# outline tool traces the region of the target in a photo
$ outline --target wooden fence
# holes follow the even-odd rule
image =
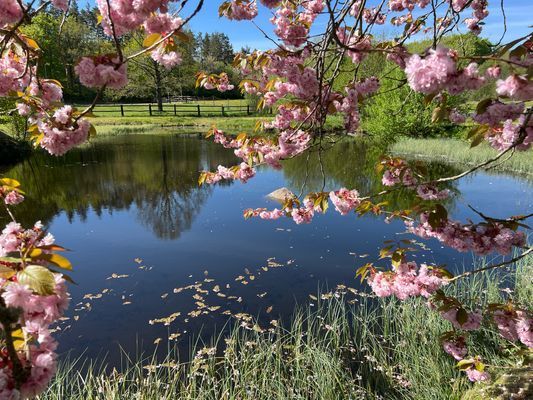
[[[249,105],[212,105],[190,104],[174,104],[164,103],[161,111],[159,110],[157,104],[151,103],[143,104],[97,104],[92,113],[97,116],[107,117],[115,116],[119,117],[136,116],[187,116],[196,117],[219,116],[236,116],[266,114],[271,114],[273,110],[263,110],[259,112],[253,107]]]

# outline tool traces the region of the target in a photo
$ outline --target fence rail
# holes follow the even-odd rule
[[[269,113],[271,114],[272,110],[267,110],[257,111],[254,106],[246,105],[220,105],[186,104],[175,104],[163,103],[161,111],[155,103],[144,103],[142,104],[97,104],[92,111],[95,116],[115,116],[119,117],[134,116],[189,116],[193,117],[222,116],[232,116],[253,115]]]

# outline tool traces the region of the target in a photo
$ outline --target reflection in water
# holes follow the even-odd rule
[[[61,158],[38,153],[5,174],[21,181],[29,198],[14,210],[26,226],[41,218],[61,244],[72,250],[68,255],[75,267],[71,277],[80,284],[70,286],[73,301],[59,336],[62,351],[73,349],[92,357],[111,352],[108,362],[118,365],[117,344],[133,355],[142,341],[144,351],[152,352],[154,340],[168,337],[169,333],[182,332],[180,347],[187,348],[189,338],[200,331],[207,336],[228,321],[223,311],[261,315],[266,319],[288,318],[296,303],[305,304],[318,287],[331,288],[340,283],[356,288],[360,284],[354,280],[354,270],[369,261],[374,261],[384,241],[412,236],[396,236],[405,228],[399,220],[387,225],[374,216],[343,217],[334,212],[317,216],[312,225],[296,225],[286,218],[275,221],[244,220],[241,213],[245,207],[278,207],[264,198],[267,193],[284,186],[297,193],[321,190],[324,183],[327,190],[340,186],[357,189],[363,194],[376,192],[382,188],[374,168],[381,151],[352,140],[343,141],[323,155],[324,178],[316,153],[310,156],[306,166],[306,157],[286,161],[282,172],[260,167],[256,178],[246,183],[224,183],[211,187],[197,187],[199,171],[238,162],[231,152],[209,141],[183,136],[134,135],[102,138]],[[480,173],[453,184],[457,194],[449,204],[452,217],[463,221],[478,218],[465,205],[474,204],[500,218],[512,214],[526,214],[533,211],[532,183],[506,176]],[[427,241],[428,250],[416,252],[417,261],[448,264],[450,270],[470,268],[472,259],[471,255],[444,248],[435,241]],[[411,191],[395,191],[387,200],[394,206],[409,208],[414,197]],[[202,295],[204,303],[220,309],[194,318],[189,314],[199,306],[193,295]],[[432,164],[427,172],[430,176],[456,174],[454,167]],[[177,313],[181,313],[170,326],[150,325],[148,321]],[[201,291],[173,291],[178,287],[195,285],[202,282]],[[275,268],[265,261],[274,257],[284,266]],[[114,273],[125,278],[108,279]]]
[[[205,168],[213,168],[222,162],[231,163],[235,160],[230,153],[211,143],[193,138],[169,136],[140,136],[136,137],[120,136],[94,142],[85,148],[73,150],[63,157],[55,158],[40,152],[5,174],[22,182],[25,190],[29,195],[28,201],[19,206],[17,210],[22,222],[28,225],[39,219],[48,224],[55,215],[64,210],[71,221],[75,214],[83,221],[87,218],[88,209],[92,209],[99,217],[106,211],[110,213],[121,210],[128,210],[134,204],[138,219],[161,239],[177,239],[183,230],[188,230],[211,190],[210,186],[198,187],[199,171]]]

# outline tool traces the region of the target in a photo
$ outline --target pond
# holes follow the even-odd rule
[[[368,291],[355,278],[355,269],[369,261],[374,261],[384,240],[413,237],[401,233],[404,229],[401,222],[384,223],[382,218],[342,216],[334,212],[321,215],[310,225],[296,225],[288,219],[275,221],[243,220],[242,211],[249,207],[276,207],[264,195],[284,186],[298,193],[304,185],[307,190],[318,190],[325,178],[326,189],[344,186],[369,193],[380,188],[380,179],[373,170],[379,153],[354,140],[340,142],[323,157],[324,178],[315,156],[287,161],[283,170],[260,169],[256,178],[246,183],[225,183],[210,187],[197,187],[199,171],[237,162],[232,152],[194,135],[153,135],[104,137],[61,158],[54,158],[38,152],[5,174],[21,181],[29,199],[15,210],[22,223],[31,224],[40,219],[55,236],[58,243],[70,249],[69,257],[74,265],[71,306],[57,333],[61,351],[96,357],[107,355],[108,363],[118,363],[120,346],[131,355],[140,350],[152,352],[156,342],[165,349],[169,334],[185,350],[191,338],[201,333],[206,338],[225,324],[230,314],[247,313],[267,325],[271,319],[288,319],[297,304],[313,303],[311,295],[334,288],[339,284]],[[531,213],[533,209],[533,182],[523,178],[496,174],[478,173],[453,185],[455,194],[447,206],[456,220],[478,219],[467,206],[472,204],[496,217],[505,217],[504,210],[513,214]],[[416,253],[417,259],[447,265],[452,271],[471,267],[473,256],[445,248],[435,241],[427,241],[427,248]],[[429,174],[453,174],[456,168],[440,164],[430,164]],[[409,193],[400,193],[386,200],[407,206],[411,198]],[[152,321],[173,315],[166,324]]]

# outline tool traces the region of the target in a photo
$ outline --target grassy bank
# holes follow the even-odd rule
[[[129,133],[149,133],[174,132],[178,129],[181,129],[196,132],[203,132],[208,130],[214,125],[220,129],[230,131],[243,131],[241,130],[253,131],[257,121],[267,119],[263,117],[256,116],[244,117],[181,117],[165,116],[163,117],[100,117],[90,118],[91,122],[95,125],[98,135],[113,135]]]
[[[43,400],[86,399],[201,399],[209,400],[232,399],[248,400],[299,399],[419,399],[423,400],[458,399],[473,385],[456,369],[454,360],[442,351],[438,336],[450,328],[449,324],[428,309],[420,299],[404,302],[378,300],[359,294],[350,303],[346,301],[351,297],[350,293],[317,302],[314,307],[306,306],[297,311],[290,324],[281,324],[269,333],[260,333],[236,327],[227,337],[220,337],[212,343],[199,346],[193,352],[192,361],[185,363],[175,361],[172,350],[164,362],[156,365],[149,359],[131,363],[122,373],[105,374],[97,367],[84,368],[80,363],[63,365],[49,390],[39,398]],[[500,283],[505,281],[515,287],[514,300],[526,305],[532,305],[533,256],[522,260],[516,272],[503,279],[501,275],[478,276],[448,289],[450,292],[467,293],[472,298],[462,298],[469,304],[503,301]],[[471,352],[491,361],[490,373],[497,376],[500,366],[517,365],[517,360],[505,357],[511,345],[493,331],[487,329],[474,333],[477,345],[471,346]]]
[[[467,165],[474,165],[487,160],[495,156],[498,152],[485,143],[481,144],[475,148],[471,148],[468,142],[456,139],[424,139],[402,138],[392,146],[391,152],[396,155],[404,156],[408,158],[439,161]],[[526,152],[517,152],[510,158],[504,157],[502,161],[497,162],[494,170],[517,173],[527,175],[533,175],[533,159],[531,150]]]

